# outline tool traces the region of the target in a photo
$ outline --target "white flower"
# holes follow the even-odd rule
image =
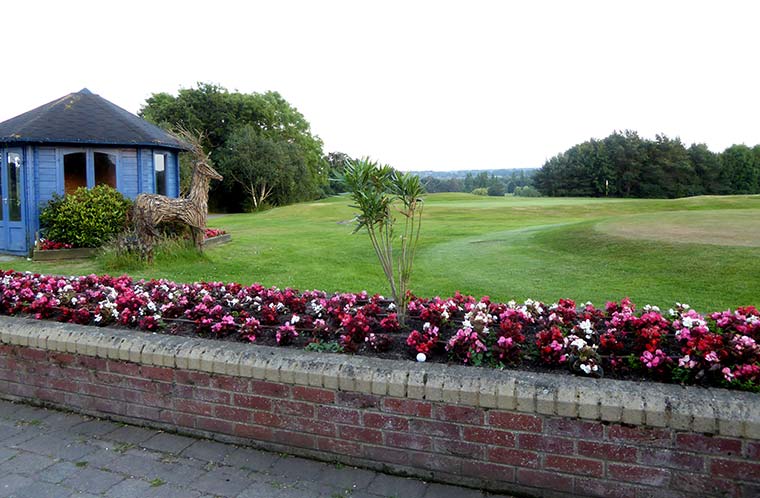
[[[391,311],[396,309],[396,305],[395,304],[391,302],[388,306],[388,309],[391,310]]]
[[[417,354],[416,359],[419,362],[425,362],[426,360],[426,356],[425,354],[420,352],[420,353]]]
[[[472,328],[472,326],[471,322],[467,319],[464,319],[462,323],[463,328]]]
[[[580,338],[575,338],[570,344],[571,347],[574,347],[580,349],[584,348],[587,344],[586,341]]]
[[[78,301],[76,297],[72,297],[70,301],[72,303],[70,304],[76,305]]]
[[[586,375],[590,374],[592,370],[587,364],[582,364],[581,363],[580,368]]]
[[[441,313],[441,317],[442,317],[444,321],[446,321],[448,320],[450,316],[447,310],[445,310]]]
[[[291,318],[290,323],[294,325],[294,324],[299,322],[300,321],[300,317],[298,315],[294,314],[293,314]]]
[[[668,311],[669,315],[671,316],[675,316],[676,314],[675,310],[672,308],[671,307]]]
[[[756,317],[758,316],[751,315],[746,317],[746,323],[749,324],[753,324],[759,321],[760,321],[760,318]]]

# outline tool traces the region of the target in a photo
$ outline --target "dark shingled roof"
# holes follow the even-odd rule
[[[0,124],[0,143],[56,143],[164,147],[185,150],[190,150],[189,145],[177,139],[162,129],[119,107],[86,89],[70,94],[1,123]]]

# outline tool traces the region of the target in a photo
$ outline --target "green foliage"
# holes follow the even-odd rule
[[[671,139],[664,135],[657,135],[654,140],[642,139],[635,131],[616,132],[601,140],[593,139],[575,146],[547,161],[534,177],[535,186],[545,195],[553,196],[624,197],[653,198],[675,198],[705,194],[748,194],[760,192],[760,146],[752,149],[744,145],[733,145],[720,154],[713,153],[703,144],[693,144],[687,149],[678,138]]]
[[[220,170],[233,179],[247,193],[252,210],[260,210],[266,203],[279,204],[287,204],[290,199],[299,197],[300,179],[307,175],[304,163],[296,146],[280,137],[270,137],[255,126],[247,124],[235,129],[229,137],[219,163]]]
[[[114,189],[106,185],[98,185],[91,189],[80,187],[74,193],[63,196],[56,195],[41,209],[40,220],[43,236],[48,239],[71,244],[75,247],[98,247],[108,241],[125,227],[128,213],[132,205],[130,200]]]
[[[506,192],[506,188],[504,184],[499,182],[492,185],[487,188],[487,196],[498,197],[504,196]]]
[[[398,318],[400,323],[404,323],[408,298],[409,284],[420,233],[424,191],[418,176],[398,172],[388,165],[381,165],[366,158],[358,160],[348,160],[345,165],[342,179],[351,194],[352,198],[360,212],[355,219],[357,223],[354,233],[366,229],[389,284],[393,298],[398,306]],[[394,227],[395,223],[394,212],[404,217],[403,232],[399,240],[400,248],[394,261]]]
[[[103,271],[112,273],[117,272],[129,272],[166,267],[201,264],[208,261],[203,252],[199,252],[189,239],[173,236],[164,236],[154,245],[154,260],[152,264],[148,263],[143,256],[144,252],[140,246],[140,241],[132,229],[127,229],[109,242],[103,245],[99,250],[96,257],[97,264]]]
[[[482,188],[475,188],[470,192],[474,195],[483,196],[487,196],[488,194],[488,189],[484,187],[480,187]]]
[[[521,197],[540,197],[541,193],[538,190],[531,186],[525,186],[523,187],[516,187],[513,192],[514,196]]]
[[[206,134],[204,147],[213,154],[219,171],[225,178],[224,183],[212,185],[209,203],[219,209],[236,212],[249,204],[256,204],[247,189],[251,171],[261,172],[261,168],[265,167],[269,176],[276,175],[283,166],[295,170],[296,181],[285,182],[286,188],[272,188],[270,201],[278,205],[321,197],[328,180],[328,168],[323,156],[322,141],[312,133],[309,124],[301,113],[276,92],[250,93],[231,92],[221,86],[200,82],[196,88],[181,89],[176,97],[166,93],[153,94],[140,111],[140,115],[153,123],[169,128],[180,127],[200,131]],[[249,161],[245,154],[255,150],[255,158]]]

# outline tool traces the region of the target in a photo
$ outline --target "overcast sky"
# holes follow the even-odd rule
[[[326,152],[342,151],[354,156],[367,155],[401,169],[465,169],[540,167],[546,159],[590,137],[602,138],[617,129],[632,129],[649,138],[660,132],[687,142],[706,142],[716,152],[733,143],[760,144],[760,2],[752,1],[473,1],[246,1],[165,1],[95,2],[26,0],[3,3],[4,50],[0,121],[84,87],[135,113],[153,92],[174,92],[202,80],[244,92],[277,91],[302,112],[324,142]]]

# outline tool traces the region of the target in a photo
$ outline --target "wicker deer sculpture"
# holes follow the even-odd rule
[[[208,193],[211,180],[220,180],[224,178],[210,164],[209,154],[203,151],[200,137],[183,130],[178,133],[179,137],[191,145],[191,152],[193,156],[193,170],[189,192],[186,197],[174,198],[156,194],[141,194],[136,197],[133,210],[133,221],[136,233],[148,262],[153,260],[153,248],[159,233],[158,227],[161,223],[176,222],[182,223],[190,227],[193,242],[197,249],[202,250],[208,211]]]

